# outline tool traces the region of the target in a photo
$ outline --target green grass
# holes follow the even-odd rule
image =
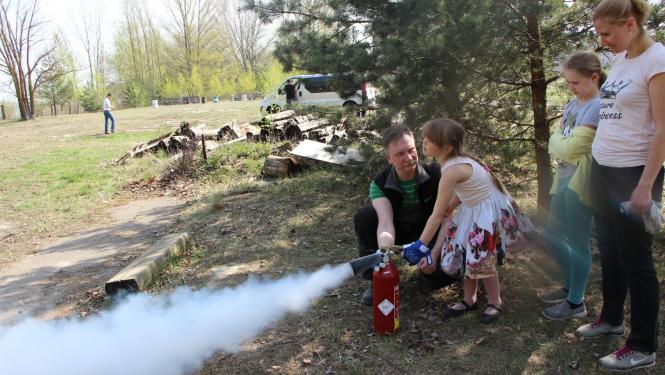
[[[135,145],[176,129],[181,121],[187,121],[193,124],[205,124],[210,130],[234,119],[240,121],[253,120],[260,116],[257,102],[223,102],[218,104],[163,106],[156,110],[151,108],[141,108],[116,111],[117,133],[107,136],[103,135],[103,116],[99,113],[43,117],[27,122],[8,121],[0,123],[0,204],[3,208],[3,220],[20,229],[7,252],[0,253],[0,263],[6,260],[6,254],[19,255],[31,238],[66,233],[74,228],[104,215],[107,208],[113,205],[112,201],[124,195],[122,188],[130,181],[153,178],[159,175],[168,164],[166,154],[149,155],[118,166],[114,162]],[[252,171],[257,169],[257,165],[248,165]]]

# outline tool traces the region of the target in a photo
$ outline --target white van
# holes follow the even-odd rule
[[[295,85],[296,93],[296,98],[295,103],[302,106],[337,106],[345,108],[349,110],[353,110],[357,107],[373,107],[375,103],[375,90],[369,82],[364,83],[361,88],[348,98],[342,98],[339,94],[332,86],[333,76],[329,74],[315,74],[311,75],[299,75],[290,77],[281,84],[270,94],[263,99],[261,106],[261,112],[273,112],[282,110],[286,108],[286,97],[285,86],[290,80]]]

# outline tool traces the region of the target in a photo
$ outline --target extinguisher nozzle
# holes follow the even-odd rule
[[[347,263],[351,266],[354,275],[358,275],[366,270],[374,267],[382,262],[385,254],[379,253],[375,253],[359,258],[355,259]]]

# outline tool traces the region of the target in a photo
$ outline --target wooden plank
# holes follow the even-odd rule
[[[123,269],[105,284],[105,290],[107,295],[113,295],[120,291],[135,292],[144,290],[159,273],[171,258],[178,256],[184,251],[191,241],[189,234],[185,231],[184,233],[168,235],[157,242],[147,251]]]
[[[328,150],[332,147],[323,143],[308,140],[304,140],[293,150],[289,152],[292,155],[303,158],[315,160],[338,165],[351,165],[364,160],[357,149],[347,148],[344,151],[339,148],[333,147],[332,153]]]

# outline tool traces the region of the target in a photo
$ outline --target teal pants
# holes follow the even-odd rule
[[[544,229],[544,236],[549,248],[550,252],[559,264],[566,288],[569,290],[568,301],[575,304],[582,303],[591,265],[590,242],[590,228],[592,216],[592,210],[581,202],[578,195],[567,187],[569,179],[562,179],[559,183],[556,194],[552,195],[548,221]]]

